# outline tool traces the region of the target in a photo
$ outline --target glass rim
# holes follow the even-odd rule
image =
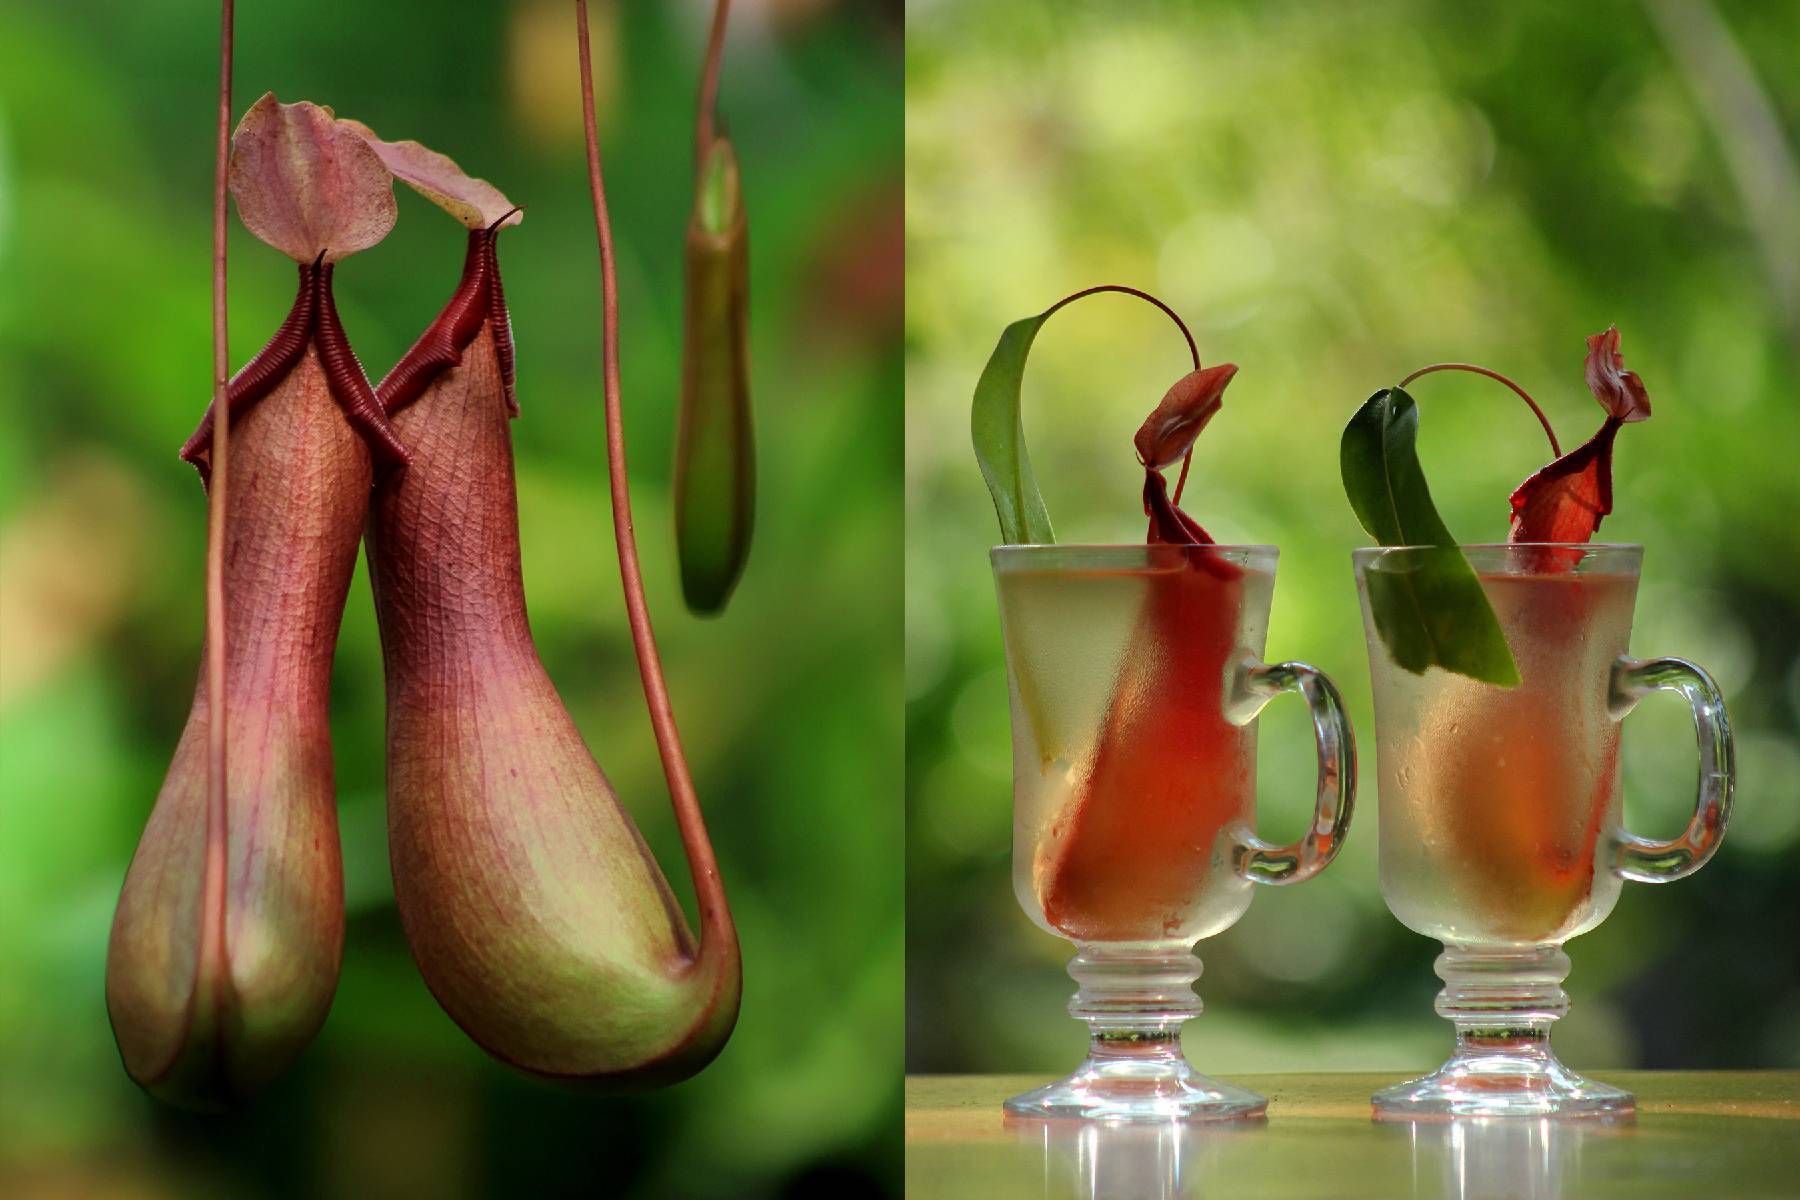
[[[1476,550],[1500,550],[1542,548],[1573,549],[1592,551],[1637,552],[1641,553],[1644,547],[1639,543],[1590,542],[1512,542],[1458,543],[1455,548],[1463,551]],[[1440,549],[1445,547],[1428,544],[1409,544],[1394,546],[1379,545],[1358,547],[1352,553],[1359,554]]]
[[[1567,566],[1590,573],[1613,573],[1636,574],[1641,570],[1644,546],[1633,543],[1548,542],[1521,542],[1517,543],[1476,543],[1460,544],[1454,547],[1471,565],[1484,570],[1500,570],[1507,574],[1533,573],[1535,569],[1531,552],[1560,552],[1575,560]],[[1419,561],[1425,554],[1452,548],[1426,545],[1360,547],[1350,556],[1357,572],[1407,570],[1406,563]]]
[[[1087,569],[1160,572],[1184,561],[1191,546],[1163,543],[1135,543],[1005,544],[990,548],[990,569],[997,575],[1034,571],[1049,572],[1077,572]],[[1272,573],[1278,564],[1279,548],[1270,544],[1205,544],[1222,559],[1242,568]]]
[[[1101,558],[1110,555],[1174,554],[1190,550],[1193,546],[1168,543],[1135,542],[1131,543],[1011,543],[992,546],[989,552],[990,559],[995,563],[1010,559],[1027,559],[1060,555]],[[1207,543],[1204,548],[1234,558],[1274,558],[1279,556],[1279,547],[1271,544],[1241,544]]]

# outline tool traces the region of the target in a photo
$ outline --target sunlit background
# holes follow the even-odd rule
[[[721,97],[742,165],[751,226],[753,371],[761,484],[752,561],[726,616],[703,623],[681,609],[667,488],[679,370],[681,253],[691,179],[693,97],[710,4],[639,2],[593,6],[603,146],[620,258],[626,420],[646,578],[675,701],[743,941],[746,981],[740,1026],[721,1058],[698,1079],[663,1092],[616,1100],[557,1091],[494,1066],[437,1008],[413,968],[392,903],[383,814],[383,674],[365,575],[353,584],[336,664],[332,711],[349,918],[342,983],[326,1027],[289,1077],[241,1117],[209,1122],[166,1112],[139,1093],[117,1063],[102,998],[103,961],[113,903],[191,699],[202,631],[203,497],[192,470],[175,459],[210,389],[209,265],[216,4],[108,2],[0,7],[0,915],[0,1192],[37,1194],[370,1196],[565,1195],[729,1197],[869,1193],[897,1178],[901,1001],[901,49],[898,6],[812,0],[744,0],[736,5]],[[517,445],[525,573],[537,643],[574,716],[685,901],[689,891],[627,636],[611,539],[600,423],[599,285],[580,134],[572,6],[565,0],[505,4],[239,5],[236,110],[266,91],[330,104],[392,138],[419,137],[530,208],[500,246],[519,354]],[[449,296],[463,261],[464,231],[429,202],[397,186],[400,222],[384,243],[340,266],[336,290],[345,325],[371,375],[385,372]],[[275,328],[292,300],[293,266],[232,220],[232,361],[242,363]]]
[[[1616,322],[1656,413],[1618,438],[1615,511],[1602,536],[1647,545],[1633,651],[1690,656],[1717,674],[1737,728],[1738,800],[1722,853],[1699,875],[1666,889],[1631,885],[1608,922],[1571,944],[1573,1009],[1555,1036],[1575,1068],[1800,1067],[1800,567],[1797,370],[1800,366],[1800,41],[1790,6],[1684,0],[1580,5],[1055,2],[915,3],[907,38],[907,315],[908,1069],[922,1072],[1067,1070],[1082,1053],[1082,1029],[1066,1015],[1068,945],[1027,924],[1009,886],[1010,772],[1007,690],[987,551],[998,527],[969,443],[969,398],[1002,326],[1093,282],[1132,283],[1158,292],[1193,324],[1204,359],[1240,364],[1221,413],[1200,439],[1184,506],[1222,542],[1275,542],[1281,551],[1268,655],[1310,659],[1338,679],[1361,734],[1365,788],[1344,856],[1317,879],[1292,889],[1262,889],[1239,925],[1201,946],[1205,1015],[1188,1026],[1187,1050],[1202,1070],[1427,1069],[1448,1053],[1449,1027],[1432,1014],[1435,946],[1389,916],[1378,892],[1370,683],[1349,551],[1365,542],[1338,480],[1338,433],[1359,402],[1420,364],[1465,358],[1511,374],[1544,403],[1568,447],[1590,437],[1603,416],[1582,382],[1583,337]],[[1188,362],[1167,320],[1137,301],[1106,296],[1063,310],[1039,335],[1023,389],[1030,452],[1061,542],[1137,540],[1144,529],[1131,434]],[[1472,376],[1421,380],[1422,457],[1447,524],[1466,542],[1504,539],[1510,489],[1549,457],[1532,417],[1507,391]],[[1693,809],[1696,751],[1685,704],[1659,695],[1629,717],[1624,767],[1627,823],[1645,836],[1673,837]],[[1262,834],[1283,842],[1298,836],[1310,811],[1314,762],[1302,705],[1278,699],[1261,719]]]

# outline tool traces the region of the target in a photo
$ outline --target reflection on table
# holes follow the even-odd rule
[[[1596,1138],[1618,1135],[1634,1126],[1634,1119],[1462,1118],[1424,1122],[1391,1123],[1388,1127],[1405,1134],[1412,1144],[1413,1196],[1442,1196],[1462,1200],[1559,1200],[1579,1198],[1584,1144]]]
[[[1041,1156],[1044,1200],[1178,1200],[1239,1194],[1244,1164],[1228,1144],[1261,1133],[1266,1122],[1110,1124],[1072,1120],[1016,1120],[1006,1124],[1023,1149]],[[1411,1196],[1466,1200],[1572,1200],[1579,1197],[1584,1143],[1596,1137],[1617,1136],[1631,1121],[1475,1118],[1390,1124],[1380,1127],[1406,1139],[1411,1151]]]
[[[1264,1121],[1187,1123],[1175,1122],[1117,1124],[1066,1120],[1008,1120],[1007,1125],[1023,1147],[1041,1152],[1045,1200],[1097,1200],[1114,1197],[1141,1197],[1145,1200],[1174,1200],[1205,1195],[1206,1180],[1217,1177],[1221,1141],[1261,1129]]]
[[[1262,1121],[1134,1124],[1006,1119],[1000,1102],[1028,1081],[1021,1077],[914,1078],[907,1085],[907,1195],[918,1200],[1009,1200],[1190,1200],[1331,1197],[1336,1200],[1589,1200],[1593,1197],[1726,1197],[1794,1200],[1800,1172],[1800,1073],[1796,1072],[1615,1073],[1608,1077],[1640,1097],[1636,1118],[1461,1118],[1410,1123],[1372,1120],[1368,1095],[1400,1077],[1381,1075],[1264,1075],[1231,1080],[1272,1097],[1268,1117]]]

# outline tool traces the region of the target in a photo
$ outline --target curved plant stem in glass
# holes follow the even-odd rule
[[[1190,354],[1193,369],[1197,371],[1202,367],[1196,341],[1189,328],[1178,314],[1166,303],[1150,293],[1127,285],[1113,284],[1101,284],[1082,289],[1062,298],[1045,311],[1043,318],[1076,301],[1100,293],[1115,293],[1133,296],[1158,308],[1176,325],[1183,337]],[[1179,504],[1191,466],[1193,451],[1191,446],[1182,459],[1181,470],[1171,497],[1172,503]]]
[[[1561,456],[1560,445],[1548,417],[1534,399],[1517,383],[1496,371],[1474,364],[1455,362],[1448,362],[1428,365],[1415,370],[1399,382],[1396,386],[1402,388],[1424,375],[1446,371],[1462,371],[1481,375],[1501,383],[1513,391],[1527,404],[1542,426],[1555,456]]]

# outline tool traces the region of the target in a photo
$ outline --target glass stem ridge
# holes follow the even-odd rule
[[[1202,973],[1201,961],[1192,951],[1172,954],[1086,946],[1069,963],[1068,972],[1079,986],[1068,1007],[1072,1015],[1089,1026],[1094,1056],[1122,1054],[1134,1047],[1163,1044],[1174,1055],[1180,1055],[1180,1026],[1201,1013],[1203,1006],[1193,986]]]
[[[1484,1054],[1534,1052],[1548,1055],[1551,1024],[1568,1012],[1569,998],[1561,985],[1571,969],[1570,958],[1557,946],[1543,946],[1504,951],[1471,949],[1447,946],[1437,959],[1434,968],[1446,986],[1436,999],[1435,1010],[1455,1026],[1458,1057],[1476,1057]]]

